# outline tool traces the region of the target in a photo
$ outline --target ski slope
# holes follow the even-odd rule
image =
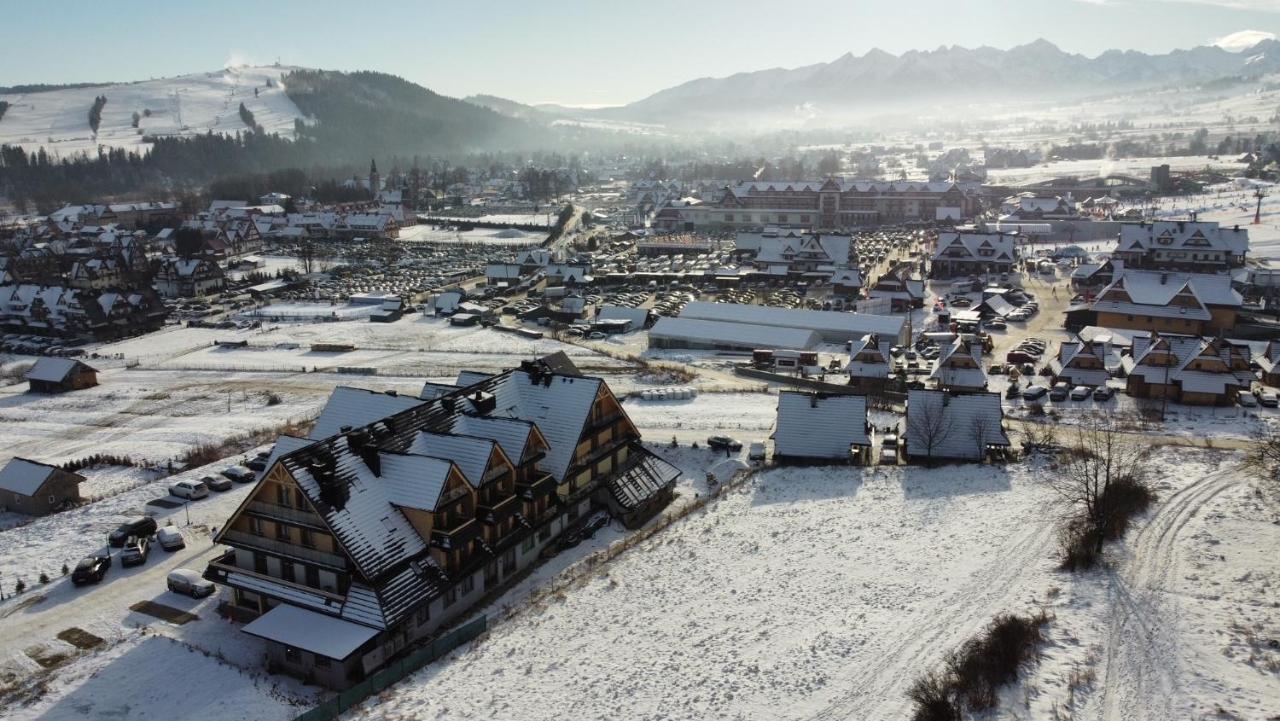
[[[146,152],[151,146],[143,137],[243,132],[247,127],[238,114],[241,102],[254,116],[254,120],[268,132],[293,138],[295,120],[304,117],[282,89],[281,77],[294,68],[282,66],[236,66],[216,71],[131,83],[33,93],[0,95],[11,106],[0,120],[0,144],[19,145],[30,152],[42,147],[55,159],[82,153],[96,153],[100,146]],[[107,96],[98,133],[92,132],[88,114],[99,94]],[[133,113],[141,115],[138,128],[133,127]]]

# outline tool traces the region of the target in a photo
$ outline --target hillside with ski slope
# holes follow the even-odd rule
[[[295,121],[304,117],[282,88],[281,77],[295,68],[284,66],[235,66],[215,71],[136,82],[25,93],[0,94],[0,99],[10,104],[0,121],[0,144],[19,145],[32,153],[42,146],[54,160],[80,153],[96,153],[99,146],[146,152],[152,136],[193,136],[211,132],[225,134],[244,132],[248,127],[239,112],[241,103],[266,132],[293,138]],[[97,133],[91,128],[89,114],[98,96],[106,96]],[[139,115],[136,128],[133,114]]]

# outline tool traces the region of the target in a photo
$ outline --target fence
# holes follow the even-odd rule
[[[296,717],[294,721],[331,721],[347,710],[448,653],[462,644],[474,639],[487,629],[487,616],[481,615],[472,621],[451,631],[405,657],[392,662],[363,681],[327,700],[306,712]]]

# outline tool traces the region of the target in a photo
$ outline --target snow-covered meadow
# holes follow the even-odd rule
[[[248,129],[238,113],[241,102],[254,115],[254,122],[269,132],[292,138],[295,121],[304,117],[285,93],[280,78],[293,68],[276,66],[234,66],[211,72],[94,87],[64,89],[35,93],[0,95],[11,106],[0,121],[0,144],[19,145],[31,153],[41,146],[53,159],[84,153],[96,154],[99,145],[143,152],[150,148],[143,138],[152,135],[193,136],[209,132],[232,134]],[[89,126],[89,112],[97,96],[107,97],[97,134]],[[135,111],[140,117],[137,128],[132,125]]]

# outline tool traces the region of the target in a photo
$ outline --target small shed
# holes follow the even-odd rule
[[[80,361],[74,359],[42,357],[32,367],[25,376],[31,392],[44,393],[60,393],[97,386],[97,370]]]
[[[0,509],[32,515],[46,515],[60,510],[80,500],[79,484],[85,480],[81,475],[63,470],[57,467],[14,457],[0,471]]]

